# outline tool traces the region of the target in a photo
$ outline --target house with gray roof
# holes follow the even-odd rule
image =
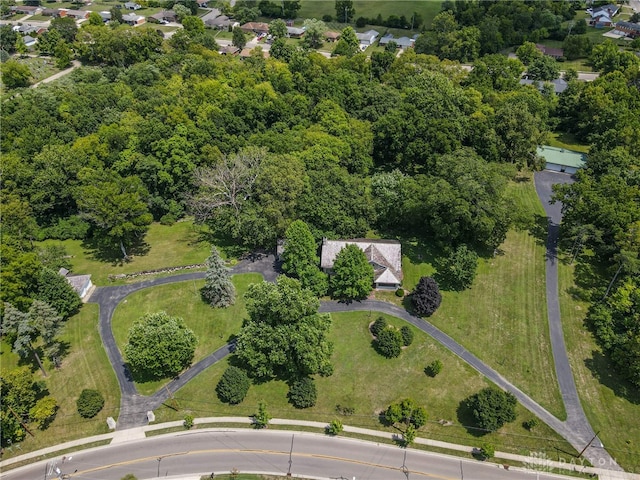
[[[124,3],[124,8],[130,10],[134,10],[134,11],[142,8],[143,7],[139,4],[135,2],[128,2]]]
[[[69,271],[64,268],[60,268],[58,273],[62,276],[66,278],[67,282],[69,283],[84,302],[89,298],[92,291],[94,287],[91,280],[91,275],[69,275]]]
[[[330,275],[337,255],[346,245],[355,245],[364,252],[369,263],[373,266],[374,272],[374,288],[395,290],[400,286],[403,277],[402,268],[401,243],[395,240],[351,239],[353,240],[329,240],[325,238],[322,242],[321,249],[321,268]]]
[[[225,15],[220,15],[220,16],[213,18],[208,19],[204,22],[206,26],[222,30],[227,28],[234,23],[234,20]]]
[[[37,43],[37,39],[30,36],[30,35],[26,35],[22,38],[25,45],[25,46],[30,47],[36,44]]]
[[[361,33],[356,33],[356,37],[358,38],[360,44],[365,46],[369,46],[373,44],[376,40],[379,35],[379,32],[372,30],[368,30],[367,32]]]
[[[626,34],[630,37],[633,38],[640,36],[640,24],[631,22],[623,21],[618,21],[615,26],[616,26],[616,30]]]
[[[531,85],[538,88],[539,91],[543,92],[545,84],[552,84],[554,91],[554,93],[558,95],[566,90],[568,86],[568,82],[562,78],[558,78],[553,80],[549,82],[540,82],[535,80],[527,79],[522,79],[518,82],[522,85]]]
[[[127,24],[133,26],[140,25],[146,22],[146,21],[145,17],[138,15],[134,13],[130,13],[122,16],[122,20]]]

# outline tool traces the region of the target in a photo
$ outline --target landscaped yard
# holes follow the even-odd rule
[[[601,349],[583,323],[589,304],[575,295],[578,291],[574,281],[575,266],[564,262],[559,262],[559,288],[561,316],[563,323],[565,341],[578,392],[588,419],[611,455],[629,472],[640,473],[640,396],[640,392],[634,390],[614,372],[611,365],[603,355]]]
[[[522,427],[522,422],[533,415],[518,407],[518,419],[496,433],[480,437],[475,436],[462,426],[469,423],[467,418],[459,418],[458,407],[462,400],[489,384],[484,378],[425,334],[415,329],[415,341],[396,359],[385,359],[373,350],[368,325],[379,315],[374,312],[332,314],[333,323],[330,337],[336,346],[332,359],[335,370],[331,377],[317,379],[318,399],[314,407],[302,410],[293,408],[287,401],[288,386],[283,381],[274,381],[252,386],[242,404],[235,406],[220,403],[213,390],[228,363],[228,359],[209,368],[177,393],[176,398],[181,410],[177,412],[167,407],[162,407],[155,412],[158,422],[181,419],[188,411],[197,417],[230,415],[249,416],[255,412],[259,401],[265,401],[272,417],[291,418],[328,422],[334,418],[339,418],[347,425],[385,430],[376,415],[391,403],[410,396],[426,408],[429,415],[428,424],[420,429],[419,436],[468,445],[478,445],[484,441],[493,442],[498,450],[527,453],[531,450],[545,450],[555,457],[556,449],[574,451],[543,424],[531,433]],[[444,363],[443,371],[433,379],[424,374],[424,367],[436,358]],[[342,416],[336,413],[336,405],[355,409],[354,415]],[[401,320],[385,315],[388,322],[397,326],[405,324]]]
[[[121,257],[106,259],[100,259],[100,252],[94,249],[91,245],[79,240],[69,240],[63,241],[49,240],[41,244],[61,243],[66,247],[67,253],[71,256],[72,270],[73,274],[91,274],[93,283],[97,285],[113,285],[108,276],[112,274],[132,273],[169,267],[203,263],[210,253],[210,244],[203,236],[205,230],[189,221],[183,221],[170,226],[162,225],[158,223],[152,224],[145,238],[148,248],[146,253],[132,256],[131,261],[122,264]]]
[[[199,339],[194,358],[194,364],[228,342],[231,335],[238,333],[245,315],[245,304],[242,296],[250,284],[262,281],[261,274],[243,274],[233,276],[233,280],[237,293],[237,299],[234,305],[225,309],[214,309],[202,301],[199,291],[203,284],[204,280],[177,283],[146,289],[130,295],[119,305],[114,314],[112,325],[117,344],[121,351],[126,343],[129,327],[144,314],[165,311],[170,315],[182,317],[188,327],[192,329]],[[140,393],[151,394],[169,380],[164,380],[153,382],[137,383]]]
[[[375,18],[379,13],[385,19],[391,15],[406,16],[409,20],[415,11],[424,17],[426,26],[430,25],[431,21],[440,10],[442,2],[431,0],[423,0],[403,1],[383,2],[376,0],[354,0],[355,18],[362,16],[368,18]],[[298,14],[298,18],[314,18],[321,19],[325,15],[330,15],[336,19],[335,1],[327,0],[302,0],[302,6]]]
[[[32,427],[35,437],[27,436],[19,447],[5,449],[4,458],[68,441],[74,439],[108,432],[106,419],[109,415],[117,419],[120,400],[120,391],[115,375],[102,345],[98,330],[98,306],[93,304],[85,304],[79,313],[67,321],[62,331],[61,340],[69,344],[69,352],[63,359],[62,366],[58,371],[50,365],[45,364],[49,377],[44,378],[36,367],[34,373],[36,378],[45,380],[49,392],[57,401],[60,408],[53,423],[44,432]],[[84,388],[100,390],[105,399],[104,409],[93,419],[83,419],[76,411],[76,400]],[[0,345],[1,351],[2,371],[8,371],[18,365],[18,356],[10,351],[10,346],[3,341]]]

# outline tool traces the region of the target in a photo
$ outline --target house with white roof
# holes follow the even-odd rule
[[[351,239],[353,240],[329,240],[325,238],[322,242],[321,251],[321,268],[330,275],[337,255],[346,245],[355,245],[364,252],[369,263],[373,266],[374,272],[374,288],[395,290],[400,286],[403,277],[402,270],[401,243],[395,240]]]
[[[363,33],[356,33],[356,37],[358,38],[360,44],[368,47],[374,43],[379,35],[379,32],[374,30],[370,30]]]

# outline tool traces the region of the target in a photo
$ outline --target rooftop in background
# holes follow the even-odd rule
[[[585,154],[571,150],[544,145],[537,148],[537,153],[539,156],[544,157],[547,163],[556,164],[577,169],[584,168],[587,157]]]

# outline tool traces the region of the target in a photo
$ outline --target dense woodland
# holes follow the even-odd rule
[[[465,73],[457,63],[409,50],[398,58],[391,52],[345,55],[330,60],[313,51],[289,47],[277,58],[264,59],[259,51],[246,60],[219,55],[198,25],[166,42],[152,29],[88,25],[75,33],[75,52],[87,64],[58,83],[22,91],[2,104],[2,286],[0,300],[16,321],[26,321],[35,299],[48,299],[42,273],[63,266],[56,252],[39,250],[34,240],[82,238],[109,258],[125,257],[144,244],[144,234],[153,220],[171,224],[187,214],[208,225],[218,240],[246,248],[273,248],[294,220],[308,223],[314,238],[363,237],[373,231],[384,237],[419,238],[444,250],[464,245],[486,255],[501,245],[510,226],[527,226],[508,196],[506,186],[518,170],[542,168],[535,150],[553,130],[565,131],[592,145],[587,168],[578,174],[576,183],[558,189],[557,196],[565,205],[564,243],[602,279],[588,321],[614,362],[630,381],[640,387],[640,189],[640,100],[638,62],[608,43],[594,51],[593,62],[604,74],[590,84],[571,80],[568,89],[557,97],[552,90],[518,85],[526,66],[481,45],[473,72]],[[528,2],[454,2],[450,6],[459,28],[477,28],[481,35],[501,35],[506,46],[531,38],[531,24],[552,31],[569,13],[562,11],[530,20],[527,37],[520,33],[517,15],[493,10]],[[513,18],[511,27],[491,20],[493,15]],[[483,31],[488,24],[500,25],[501,33]],[[566,5],[570,2],[532,2],[537,5]]]

